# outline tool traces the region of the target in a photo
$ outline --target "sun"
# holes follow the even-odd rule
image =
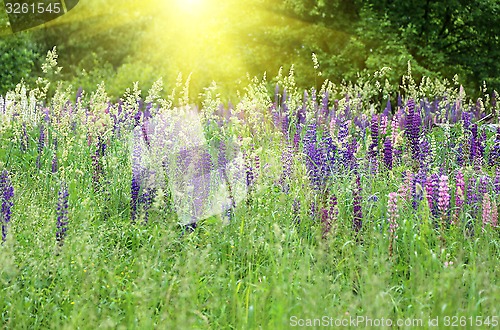
[[[181,10],[186,13],[196,14],[201,13],[206,10],[207,2],[206,0],[177,0],[177,7]]]
[[[188,6],[197,6],[202,4],[203,2],[203,0],[183,0],[185,1],[179,0],[184,3]]]

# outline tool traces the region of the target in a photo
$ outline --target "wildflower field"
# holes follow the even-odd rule
[[[471,99],[458,83],[424,78],[417,84],[408,71],[399,87],[385,83],[384,70],[350,84],[336,85],[326,82],[320,90],[301,90],[296,86],[293,70],[274,79],[252,79],[233,104],[222,104],[215,84],[205,89],[194,104],[189,94],[189,81],[180,81],[165,99],[161,79],[146,93],[133,86],[118,100],[110,100],[102,83],[92,91],[64,88],[44,77],[34,86],[20,85],[0,98],[0,184],[2,240],[0,247],[0,323],[3,328],[28,329],[122,328],[153,329],[285,329],[297,327],[440,328],[497,328],[500,302],[499,273],[500,136],[498,94],[485,88],[480,98]],[[47,75],[58,70],[55,53],[50,52],[43,68]]]

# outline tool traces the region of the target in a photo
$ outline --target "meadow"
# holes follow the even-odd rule
[[[0,178],[2,241],[0,248],[0,323],[3,328],[22,329],[123,329],[281,329],[328,326],[407,329],[456,326],[462,328],[497,328],[500,304],[498,211],[500,187],[500,133],[496,92],[484,89],[480,99],[470,99],[458,82],[426,79],[415,83],[409,69],[397,87],[386,83],[383,70],[356,82],[336,85],[327,81],[320,90],[297,88],[292,70],[273,79],[253,78],[234,104],[222,104],[215,84],[206,88],[195,105],[189,95],[189,81],[180,80],[174,89],[165,93],[160,79],[144,94],[135,84],[118,100],[110,100],[102,83],[91,92],[64,87],[45,77],[39,78],[35,86],[20,85],[0,98]],[[195,110],[204,139],[185,130],[179,117]],[[51,51],[43,68],[48,78],[58,71],[56,53]],[[215,203],[218,192],[224,191],[223,204]]]

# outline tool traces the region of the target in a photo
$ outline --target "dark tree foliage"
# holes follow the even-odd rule
[[[26,82],[34,82],[35,76],[32,72],[36,66],[37,61],[40,56],[40,47],[31,37],[29,33],[20,33],[16,35],[11,35],[0,38],[0,94],[4,94],[6,91],[14,89],[17,84],[22,80]],[[7,27],[8,25],[6,16],[0,16],[0,27]],[[3,2],[0,2],[0,6],[3,6]]]
[[[281,66],[295,65],[299,85],[310,86],[312,80],[319,86],[324,78],[337,82],[357,79],[357,72],[373,72],[384,67],[393,68],[386,76],[396,86],[410,61],[415,79],[424,76],[452,78],[457,73],[470,94],[477,93],[484,80],[490,90],[500,90],[500,4],[498,0],[421,0],[249,0],[245,5],[246,11],[232,12],[231,35],[235,41],[233,46],[251,75],[259,75],[266,71],[272,75]],[[57,24],[52,24],[13,36],[0,37],[0,94],[12,88],[22,79],[28,80],[38,74],[36,59],[42,60],[45,53],[57,45],[60,56],[59,63],[63,68],[60,78],[88,89],[103,80],[113,80],[117,71],[126,66],[140,67],[143,63],[135,63],[130,55],[142,51],[138,46],[143,35],[154,19],[137,10],[115,11],[107,0],[94,0],[79,3],[80,18],[69,21],[59,20]],[[320,63],[321,78],[312,68],[311,53],[316,53]],[[0,12],[0,35],[8,17]],[[219,59],[207,58],[207,62]]]
[[[353,60],[365,62],[354,66],[359,69],[376,69],[372,65],[388,65],[399,69],[403,58],[410,60],[419,67],[422,74],[436,73],[451,79],[456,73],[476,91],[484,80],[490,88],[500,90],[500,6],[500,2],[495,0],[445,0],[441,1],[425,0],[421,1],[405,0],[350,0],[346,1],[336,0],[331,1],[321,0],[282,0],[281,9],[306,21],[342,30],[356,39],[344,47],[351,48],[349,53],[341,52],[342,59],[348,66]],[[332,62],[339,59],[334,56]]]
[[[500,2],[493,0],[450,0],[436,1],[428,0],[422,1],[400,0],[368,0],[363,2],[364,7],[372,10],[379,18],[388,22],[389,27],[399,35],[409,51],[419,63],[433,71],[439,71],[448,77],[458,74],[463,76],[470,82],[476,83],[476,87],[484,81],[492,88],[496,89],[500,88],[500,30]]]

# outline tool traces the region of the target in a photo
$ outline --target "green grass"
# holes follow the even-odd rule
[[[112,183],[95,194],[92,189],[90,159],[87,146],[81,143],[68,158],[65,172],[70,185],[70,229],[62,247],[57,245],[54,237],[58,183],[57,175],[35,171],[32,162],[17,159],[13,179],[16,192],[14,214],[7,241],[0,248],[0,300],[1,322],[7,328],[90,328],[254,329],[285,329],[290,327],[292,319],[339,318],[362,316],[373,318],[417,318],[426,321],[430,318],[450,316],[497,316],[500,291],[497,284],[499,247],[498,232],[490,229],[483,233],[477,223],[475,237],[466,237],[460,228],[446,231],[444,243],[427,219],[418,217],[409,209],[403,214],[393,256],[389,257],[383,206],[391,187],[379,180],[370,183],[382,198],[376,205],[364,204],[365,220],[361,241],[353,235],[350,224],[352,208],[348,187],[338,191],[340,216],[327,240],[321,240],[321,225],[308,217],[303,207],[300,224],[295,223],[292,208],[293,198],[277,189],[262,188],[253,196],[251,205],[241,204],[229,225],[224,225],[220,216],[204,220],[195,232],[183,234],[172,215],[162,209],[153,209],[149,224],[131,224],[128,207],[130,171],[127,162],[105,168]],[[111,146],[107,158],[116,160],[127,155],[124,146]],[[303,205],[307,205],[307,189],[296,191]],[[453,261],[453,266],[445,267],[444,261]]]
[[[223,133],[215,130],[208,135],[210,144],[225,134],[236,139],[240,132],[253,143],[262,163],[260,174],[248,200],[238,204],[229,224],[221,215],[202,220],[194,233],[184,232],[166,196],[158,195],[153,202],[148,223],[130,221],[131,163],[130,132],[124,130],[118,139],[107,129],[101,132],[107,144],[106,154],[101,158],[102,174],[99,185],[93,183],[92,155],[95,151],[95,139],[89,144],[90,137],[104,127],[100,120],[95,127],[84,124],[77,113],[73,118],[78,123],[74,132],[65,115],[46,126],[49,137],[40,155],[41,168],[37,169],[39,123],[27,122],[30,146],[26,152],[19,149],[23,126],[18,119],[2,114],[0,129],[0,169],[9,171],[15,191],[14,205],[6,242],[0,245],[0,326],[11,329],[287,329],[327,317],[336,322],[364,317],[374,320],[412,319],[426,329],[438,322],[438,328],[447,328],[447,317],[467,318],[465,328],[476,328],[476,321],[490,321],[489,328],[498,321],[500,301],[499,277],[500,245],[498,228],[481,228],[480,216],[473,220],[474,236],[466,229],[465,222],[471,215],[469,206],[464,207],[460,225],[438,229],[424,200],[415,211],[408,201],[400,201],[398,237],[390,254],[387,215],[387,194],[399,190],[403,170],[411,169],[407,152],[391,172],[382,168],[376,176],[361,169],[363,229],[357,237],[352,229],[353,207],[353,175],[347,172],[335,176],[326,187],[337,196],[339,213],[326,240],[322,238],[323,226],[318,216],[311,217],[310,210],[313,200],[320,206],[322,197],[311,188],[301,153],[295,154],[289,192],[285,194],[276,183],[282,169],[280,159],[283,146],[279,131],[266,131],[257,113],[252,126],[239,122]],[[431,172],[435,174],[443,163],[450,173],[457,169],[447,138],[439,127],[428,134],[436,138]],[[67,235],[61,246],[55,240],[58,194],[61,182],[67,182],[69,190],[69,222]],[[51,162],[55,151],[58,155],[59,170],[51,174]],[[366,153],[367,140],[360,140],[360,158]],[[473,172],[473,166],[464,166],[466,177]],[[301,206],[297,215],[293,210],[298,201]],[[249,101],[249,117],[255,110]],[[266,104],[265,100],[257,99],[254,104]],[[57,152],[53,146],[55,136],[58,142]],[[494,171],[485,167],[483,173]],[[379,200],[369,200],[375,194]],[[401,329],[416,328],[402,325]]]

